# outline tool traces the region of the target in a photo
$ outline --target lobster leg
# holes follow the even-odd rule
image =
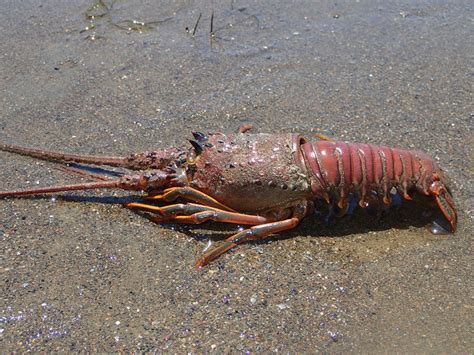
[[[164,190],[162,194],[154,195],[145,197],[146,200],[155,200],[167,202],[171,202],[176,200],[178,198],[182,198],[190,201],[197,202],[204,205],[213,207],[229,211],[236,211],[222,204],[210,196],[202,192],[197,190],[190,187],[173,187]]]
[[[195,268],[198,269],[204,266],[217,258],[224,253],[237,246],[242,243],[253,240],[262,239],[272,234],[291,229],[297,226],[300,221],[296,216],[292,218],[275,222],[258,225],[242,231],[230,237],[220,245],[210,250],[201,256],[195,264]]]
[[[242,231],[230,237],[220,245],[203,254],[197,261],[195,265],[195,269],[199,269],[206,265],[217,258],[224,253],[237,246],[242,243],[253,240],[262,239],[272,234],[291,229],[297,226],[303,217],[306,216],[308,209],[308,202],[304,202],[294,207],[294,214],[292,218],[287,219],[270,223],[261,224]]]
[[[253,127],[253,125],[251,124],[244,124],[240,126],[238,130],[238,133],[245,133],[252,129]]]
[[[161,222],[167,220],[172,220],[180,223],[195,224],[200,224],[210,220],[219,222],[239,224],[256,225],[266,223],[270,221],[269,219],[261,216],[244,214],[226,211],[212,207],[189,203],[190,204],[175,204],[162,207],[138,203],[129,203],[125,207],[136,208],[160,214],[159,215],[150,219],[155,222]]]
[[[198,213],[195,213],[189,216],[176,216],[174,220],[179,223],[194,224],[200,224],[210,220],[218,222],[227,223],[250,225],[257,225],[269,222],[269,219],[262,216],[254,215],[243,214],[231,212],[220,210],[209,210]]]
[[[320,139],[324,141],[327,141],[335,143],[335,140],[334,140],[327,136],[323,134],[315,133],[317,134],[314,134],[315,137]]]

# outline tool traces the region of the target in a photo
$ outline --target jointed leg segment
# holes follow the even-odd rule
[[[229,223],[253,225],[252,227],[241,231],[233,235],[227,239],[220,245],[211,249],[200,257],[196,263],[195,267],[200,268],[218,257],[227,251],[242,243],[253,240],[262,239],[274,233],[294,228],[307,213],[307,203],[301,203],[293,208],[293,217],[279,221],[272,221],[268,218],[261,216],[244,214],[222,210],[217,208],[190,203],[186,204],[176,204],[160,207],[146,204],[136,203],[130,203],[126,207],[139,209],[159,214],[158,216],[150,218],[154,221],[159,222],[166,220],[191,224],[199,224],[209,220]],[[169,191],[165,192],[162,196],[170,196]]]
[[[171,202],[177,200],[175,199],[181,198],[208,206],[228,211],[236,212],[234,210],[222,204],[210,196],[202,192],[197,190],[190,187],[173,187],[164,190],[162,194],[159,194],[145,197],[145,199],[150,200],[155,200],[167,202]]]
[[[315,136],[315,137],[320,139],[324,141],[335,142],[335,140],[323,134],[317,133],[313,135]]]
[[[126,207],[148,211],[159,214],[150,219],[156,222],[160,222],[170,220],[180,223],[196,224],[200,224],[210,220],[219,222],[251,225],[255,225],[269,222],[269,219],[261,216],[244,214],[226,211],[211,207],[191,203],[185,204],[174,204],[161,207],[138,203],[128,203]]]
[[[217,258],[224,253],[237,246],[242,243],[253,240],[262,239],[274,233],[276,233],[296,227],[300,221],[300,218],[294,217],[292,218],[275,222],[258,225],[242,231],[228,238],[220,245],[211,249],[202,255],[195,264],[195,268],[199,269]]]

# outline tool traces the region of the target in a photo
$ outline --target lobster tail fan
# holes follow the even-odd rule
[[[444,189],[440,189],[439,193],[435,195],[436,197],[436,201],[440,209],[445,217],[451,225],[452,232],[456,232],[457,220],[457,215],[453,199],[451,194],[450,194],[445,187]]]

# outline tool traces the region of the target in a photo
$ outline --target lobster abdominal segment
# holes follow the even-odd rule
[[[375,191],[382,196],[384,203],[391,204],[390,191],[395,187],[399,193],[410,200],[409,192],[415,190],[427,195],[430,182],[426,172],[434,172],[436,168],[431,159],[421,152],[416,152],[370,144],[323,141],[304,142],[301,146],[307,166],[313,178],[312,192],[328,201],[332,199],[342,208],[346,206],[348,193],[358,193],[360,207],[366,206],[364,202],[367,196],[371,191]]]

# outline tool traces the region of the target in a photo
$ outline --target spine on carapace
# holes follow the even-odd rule
[[[391,200],[390,193],[394,186],[405,199],[410,199],[409,192],[415,189],[427,195],[433,172],[438,169],[431,158],[424,153],[370,144],[350,143],[339,141],[314,141],[301,144],[307,166],[313,177],[312,191],[316,194],[320,194],[328,201],[333,193],[339,206],[343,208],[347,203],[347,197],[349,193],[356,192],[360,198],[359,203],[363,208],[365,198],[369,192],[374,191],[381,194],[385,203],[389,204]]]

